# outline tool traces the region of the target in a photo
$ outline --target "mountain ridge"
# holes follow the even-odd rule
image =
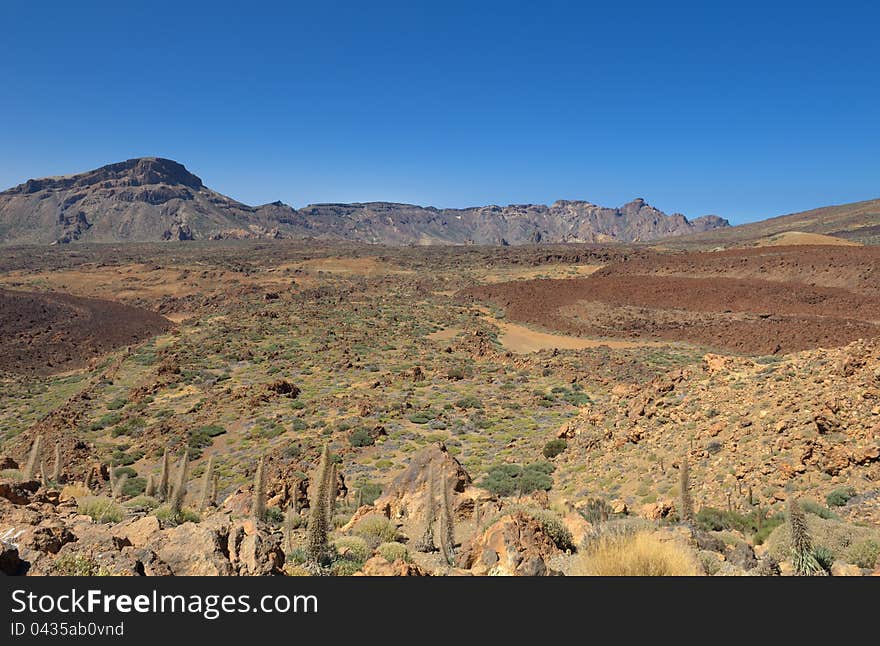
[[[680,213],[666,214],[639,197],[617,208],[603,207],[584,200],[557,200],[550,205],[536,204],[485,205],[456,209],[384,201],[310,204],[298,209],[278,201],[252,207],[208,188],[201,179],[177,161],[158,157],[140,157],[71,175],[31,179],[0,193],[0,245],[177,240],[311,238],[395,245],[418,244],[490,244],[507,245],[568,242],[608,243],[648,242],[672,236],[709,231],[730,226],[724,218],[712,215],[689,219]]]

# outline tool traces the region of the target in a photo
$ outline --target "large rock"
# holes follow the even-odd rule
[[[114,536],[122,537],[126,540],[133,546],[137,548],[142,548],[156,538],[156,536],[161,530],[161,526],[159,520],[154,516],[145,516],[141,518],[128,520],[116,525],[113,529]]]
[[[549,559],[561,553],[554,542],[543,530],[539,522],[521,511],[502,517],[486,530],[483,534],[472,539],[461,551],[457,560],[458,567],[469,569],[474,575],[529,576],[541,576],[555,574],[547,565]]]
[[[0,573],[9,576],[13,576],[22,574],[26,567],[25,563],[21,560],[18,549],[13,545],[0,541]]]
[[[374,507],[393,518],[409,517],[422,519],[427,498],[427,483],[429,470],[435,475],[435,495],[439,501],[441,476],[445,474],[447,483],[455,493],[462,493],[471,482],[471,477],[455,457],[449,454],[443,443],[437,443],[418,452],[412,456],[405,471],[398,475],[389,486],[375,502]]]
[[[35,480],[20,481],[10,480],[4,480],[0,482],[0,498],[4,498],[17,505],[24,505],[29,503],[34,493],[36,493],[40,486],[39,482]]]
[[[356,573],[355,576],[428,576],[418,565],[398,559],[391,563],[381,556],[377,555],[369,559],[364,565],[361,572]]]
[[[200,523],[187,522],[162,532],[148,547],[154,551],[160,560],[166,564],[175,576],[228,576],[235,573],[228,556],[229,524],[228,517],[217,514]]]
[[[280,534],[272,533],[265,525],[256,523],[252,520],[246,520],[232,524],[228,536],[228,551],[230,563],[236,574],[253,576],[274,575],[281,575],[285,560],[285,556],[281,546],[282,538]]]

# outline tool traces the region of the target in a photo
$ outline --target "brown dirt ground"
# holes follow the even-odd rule
[[[159,315],[149,311],[115,302],[81,297],[58,293],[19,292],[0,289],[0,371],[29,374],[51,374],[83,365],[89,359],[119,347],[137,343],[171,327],[171,322]]]
[[[796,245],[741,249],[714,252],[670,253],[646,257],[634,257],[630,260],[605,266],[597,275],[619,275],[623,274],[683,276],[697,278],[752,278],[761,280],[800,283],[807,285],[841,288],[855,293],[880,296],[880,246],[822,246]]]
[[[566,334],[682,341],[745,354],[770,354],[811,348],[840,346],[858,339],[880,336],[880,293],[867,279],[880,264],[880,252],[853,247],[789,247],[718,253],[682,254],[609,266],[586,278],[559,280],[537,280],[481,286],[462,291],[464,297],[491,301],[505,309],[509,320],[536,325]],[[787,281],[793,267],[805,273],[810,283]],[[852,291],[837,286],[840,281],[856,286]]]

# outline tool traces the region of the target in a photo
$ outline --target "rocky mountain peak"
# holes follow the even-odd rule
[[[190,172],[181,164],[172,160],[153,157],[145,157],[132,159],[104,166],[94,170],[67,176],[32,179],[7,191],[8,193],[27,194],[47,190],[61,190],[96,187],[101,188],[109,188],[159,185],[182,186],[198,190],[203,187],[202,180]]]

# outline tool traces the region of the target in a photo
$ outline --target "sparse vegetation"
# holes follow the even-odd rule
[[[674,540],[661,540],[655,533],[639,532],[631,535],[605,536],[594,542],[578,556],[575,566],[575,573],[581,575],[606,576],[695,576],[703,571],[695,555],[684,545],[678,543]]]

